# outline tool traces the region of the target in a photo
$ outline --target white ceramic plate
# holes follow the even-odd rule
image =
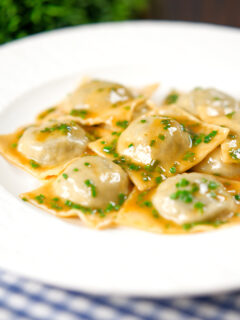
[[[157,235],[129,229],[101,231],[90,230],[58,219],[19,200],[18,193],[33,189],[37,184],[36,180],[0,158],[0,266],[26,276],[64,287],[96,293],[105,293],[166,297],[182,294],[200,294],[240,288],[240,257],[239,253],[240,233],[240,226],[214,232],[194,235],[180,236]],[[38,111],[58,101],[79,82],[82,76],[87,75],[118,81],[131,85],[139,85],[158,81],[162,83],[158,98],[171,88],[190,89],[196,86],[214,86],[240,98],[239,78],[240,74],[240,31],[235,29],[195,24],[160,22],[135,22],[98,25],[65,29],[32,37],[3,46],[0,51],[0,133],[6,133],[25,123],[31,122]]]

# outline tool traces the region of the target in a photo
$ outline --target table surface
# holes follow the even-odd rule
[[[82,320],[171,320],[240,320],[240,292],[217,295],[209,297],[189,298],[161,299],[146,299],[142,298],[109,296],[99,296],[61,289],[20,277],[6,271],[0,270],[0,320]]]

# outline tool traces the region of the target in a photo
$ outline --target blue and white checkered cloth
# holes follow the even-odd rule
[[[18,277],[8,272],[0,271],[0,320],[87,320],[190,320],[240,320],[240,293],[234,293],[214,296],[210,297],[192,298],[162,299],[150,299],[121,297],[97,296],[84,293],[61,289]]]

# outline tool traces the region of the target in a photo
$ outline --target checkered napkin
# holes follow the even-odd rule
[[[154,299],[133,298],[121,297],[98,296],[61,289],[18,277],[10,273],[4,271],[0,271],[0,320],[87,320],[190,320],[240,320],[240,293],[236,293],[200,298]]]

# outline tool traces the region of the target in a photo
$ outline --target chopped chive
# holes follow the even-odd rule
[[[87,115],[88,111],[87,113],[87,110],[81,109],[72,109],[70,113],[70,115],[78,117],[82,117],[80,118],[85,119]]]
[[[61,123],[63,124],[58,124],[51,127],[46,127],[42,130],[40,131],[43,133],[50,133],[56,131],[56,130],[61,132],[66,135],[69,132],[71,132],[72,128],[71,126],[65,123]]]
[[[240,201],[240,194],[237,194],[233,197],[238,201]]]
[[[133,164],[129,164],[128,167],[130,170],[136,171],[140,170],[140,166],[138,166],[132,163]]]
[[[164,140],[165,138],[165,136],[161,134],[159,134],[158,137],[160,140]]]
[[[134,146],[132,142],[131,144],[128,145],[128,148],[130,148]]]
[[[162,121],[161,119],[161,123],[164,125],[163,129],[166,130],[171,127],[171,124],[169,119],[163,119]]]
[[[78,168],[74,168],[73,170],[74,172],[78,172],[80,170]]]
[[[36,169],[40,167],[40,165],[36,162],[34,160],[30,160],[30,164],[32,167],[32,168]]]
[[[113,147],[111,146],[105,146],[103,149],[104,152],[109,153],[113,150]]]
[[[173,174],[176,173],[176,166],[175,168],[174,166],[170,168],[169,172]]]
[[[97,195],[96,188],[94,184],[88,179],[89,180],[85,180],[84,182],[86,186],[91,188],[91,191],[92,197],[96,197]]]
[[[62,174],[62,175],[64,179],[68,179],[68,175],[65,173]]]
[[[184,178],[182,178],[176,185],[176,187],[181,188],[179,187],[184,187],[188,186],[190,182],[186,179]]]
[[[240,148],[234,150],[233,148],[229,153],[229,154],[231,157],[232,158],[236,160],[239,160],[240,158]]]
[[[120,207],[125,201],[127,197],[125,194],[121,193],[118,195],[119,203]]]
[[[16,143],[12,143],[11,146],[12,148],[16,148],[18,144]]]
[[[194,204],[194,208],[201,212],[202,213],[203,213],[203,209],[205,205],[201,202],[197,202]]]
[[[185,230],[185,231],[189,230],[194,226],[192,224],[188,223],[182,225],[183,230]]]
[[[51,208],[58,210],[62,210],[63,208],[56,203],[55,202],[50,204],[51,206]]]
[[[155,145],[156,141],[157,140],[151,140],[150,145],[151,147]]]
[[[188,152],[184,155],[183,160],[192,162],[194,159],[195,155],[196,154],[192,152]]]
[[[171,104],[176,103],[176,102],[178,99],[179,95],[175,93],[171,93],[173,94],[169,94],[166,99],[166,104]]]
[[[218,131],[214,130],[213,131],[204,137],[204,143],[208,143],[217,135]]]
[[[213,190],[212,192],[211,190],[210,195],[212,198],[216,198],[217,196],[217,195]]]
[[[117,121],[116,124],[118,126],[125,129],[128,127],[128,121],[126,120],[122,120],[124,121]]]
[[[175,200],[179,199],[180,200],[186,203],[189,203],[193,201],[193,197],[190,191],[186,190],[179,190],[174,193],[170,195],[170,199]]]
[[[119,132],[115,131],[110,134],[114,135],[119,136],[121,135],[121,132]]]
[[[159,214],[157,210],[155,209],[153,209],[152,212],[153,217],[155,218],[159,218]]]
[[[25,196],[24,198],[23,196],[22,201],[27,202],[28,200]]]
[[[237,112],[234,111],[233,112],[226,114],[226,118],[227,117],[230,119],[232,119],[233,115]]]
[[[152,202],[150,201],[145,201],[144,200],[143,205],[147,207],[152,207]]]
[[[39,195],[35,197],[35,198],[39,204],[42,204],[44,201],[46,197],[42,194]]]
[[[139,121],[142,123],[146,123],[146,121],[147,120],[143,119]]]
[[[88,167],[92,165],[88,162],[85,162],[84,165]]]
[[[156,183],[159,184],[161,183],[163,179],[161,178],[163,177],[159,176],[155,178]]]
[[[214,181],[210,181],[208,184],[208,188],[209,190],[213,190],[217,189],[219,185]]]
[[[199,191],[199,186],[195,183],[193,183],[191,187],[191,192],[194,193]]]

